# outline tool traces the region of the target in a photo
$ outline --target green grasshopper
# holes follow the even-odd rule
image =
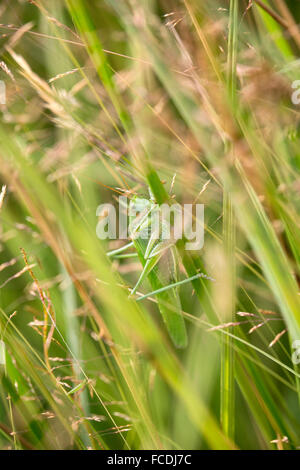
[[[167,228],[164,221],[161,216],[159,205],[151,197],[150,200],[136,197],[131,199],[129,206],[129,236],[132,242],[118,250],[108,253],[109,256],[117,255],[128,248],[133,246],[140,261],[143,267],[142,272],[135,286],[131,291],[131,295],[135,294],[138,287],[146,277],[149,281],[157,299],[158,307],[169,334],[175,346],[179,348],[184,348],[187,344],[187,334],[182,312],[180,299],[178,294],[177,269],[178,254],[176,250],[175,241],[165,240],[163,236],[164,232]],[[152,220],[156,222],[154,231]],[[125,257],[129,255],[121,255],[121,257]]]

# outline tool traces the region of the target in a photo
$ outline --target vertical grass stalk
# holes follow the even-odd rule
[[[233,340],[231,336],[227,336],[222,343],[221,362],[221,408],[220,412],[222,428],[228,437],[234,438],[235,417],[234,376],[234,357]],[[229,300],[225,308],[224,314],[226,322],[234,321],[235,309],[235,226],[233,208],[231,199],[230,188],[225,187],[223,198],[223,239],[226,263],[228,267],[227,272],[229,277],[228,282],[228,288]],[[234,107],[236,100],[236,74],[238,27],[238,0],[231,0],[230,5],[228,51],[228,93],[231,104]],[[234,153],[234,145],[229,141],[226,145],[229,154]]]

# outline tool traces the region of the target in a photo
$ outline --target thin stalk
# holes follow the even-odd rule
[[[137,299],[138,302],[147,298],[174,288],[190,282],[197,279],[202,278],[207,279],[213,281],[213,279],[203,273],[199,273],[199,274],[192,276],[181,281],[176,282],[162,288],[160,288],[142,296]]]
[[[221,356],[221,402],[220,417],[223,430],[226,435],[234,439],[235,418],[234,375],[234,350],[232,337],[227,336],[222,343]],[[228,266],[228,273],[229,279],[228,285],[229,293],[228,291],[229,300],[224,312],[225,321],[229,322],[234,321],[235,309],[235,225],[232,201],[231,200],[230,188],[225,187],[223,199],[223,238],[226,262]],[[238,32],[237,28],[238,22],[238,0],[231,0],[230,5],[230,11],[228,49],[228,93],[230,101],[233,106],[236,102],[236,72]],[[229,153],[233,153],[234,149],[231,142],[227,144]]]
[[[288,24],[286,20],[284,19],[269,6],[264,3],[263,1],[259,0],[254,0],[257,5],[261,8],[268,14],[279,24],[283,27],[286,28],[288,28]]]
[[[221,406],[220,415],[222,427],[225,434],[229,437],[234,438],[235,416],[234,372],[234,349],[233,338],[228,335],[222,340],[221,355]],[[234,322],[235,310],[235,261],[234,257],[235,241],[235,234],[234,217],[231,196],[227,190],[224,190],[224,206],[223,211],[224,223],[223,227],[224,245],[226,261],[228,265],[228,274],[229,278],[228,287],[228,291],[229,300],[224,312],[225,322]],[[232,332],[232,327],[227,331]]]

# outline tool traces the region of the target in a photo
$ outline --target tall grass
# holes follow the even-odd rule
[[[88,2],[77,0],[16,2],[14,10],[1,5],[1,78],[6,84],[6,104],[1,106],[0,145],[1,174],[0,342],[0,377],[0,449],[295,449],[299,447],[299,373],[293,341],[300,340],[299,137],[299,109],[291,100],[293,80],[297,80],[300,6],[288,1],[236,1],[157,0]],[[118,195],[151,199],[158,204],[204,203],[205,207],[205,241],[202,250],[186,251],[183,239],[174,248],[177,276],[166,277],[165,256],[130,295],[145,265],[144,250],[137,244],[119,252],[125,241],[98,240],[96,209],[101,203],[116,202]],[[181,326],[175,333],[169,323],[177,315]],[[187,328],[187,339],[182,337],[183,318]]]

